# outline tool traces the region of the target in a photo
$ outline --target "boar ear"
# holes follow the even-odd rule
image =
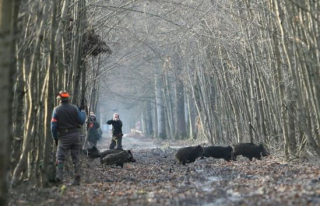
[[[265,149],[266,151],[267,147],[265,143],[261,143],[259,146],[261,147],[259,148]]]
[[[133,157],[131,150],[126,151]]]

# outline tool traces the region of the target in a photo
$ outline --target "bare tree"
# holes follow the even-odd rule
[[[17,18],[19,6],[20,1],[12,1],[2,0],[0,3],[0,36],[1,34],[0,43],[0,65],[2,72],[0,83],[0,89],[2,93],[3,97],[0,104],[0,110],[6,120],[0,127],[1,134],[0,165],[0,205],[6,205],[8,198],[9,179],[10,157],[10,146],[12,138],[11,127],[12,129],[12,117],[11,115],[13,98],[12,97],[12,91],[14,79],[15,69],[16,68],[15,61],[15,45]]]

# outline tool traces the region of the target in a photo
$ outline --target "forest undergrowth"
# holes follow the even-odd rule
[[[286,162],[281,154],[272,154],[260,160],[249,161],[248,159],[240,157],[237,161],[228,162],[223,160],[210,158],[198,159],[193,163],[184,166],[178,164],[174,157],[177,147],[165,145],[154,148],[132,148],[132,152],[137,162],[125,164],[123,168],[101,165],[99,158],[91,159],[82,154],[82,178],[80,186],[71,186],[72,177],[70,173],[66,171],[64,183],[60,185],[51,184],[49,188],[40,188],[29,186],[25,183],[10,191],[10,206],[23,205],[153,205],[271,205],[320,205],[320,164],[311,160],[300,162]],[[136,145],[140,141],[145,143],[152,140],[140,137],[134,139]],[[106,140],[103,144],[107,144]]]

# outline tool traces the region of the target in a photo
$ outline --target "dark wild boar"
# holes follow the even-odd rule
[[[84,153],[91,158],[96,158],[101,156],[100,151],[94,146],[91,148],[89,148],[85,150],[83,150]]]
[[[209,147],[205,147],[204,150],[203,156],[206,157],[221,158],[227,161],[230,161],[231,159],[231,155],[233,150],[231,146],[224,147],[222,146],[207,146]]]
[[[124,150],[112,149],[107,149],[109,150],[105,150],[101,152],[100,151],[101,157],[102,158],[110,154],[113,154],[122,152]]]
[[[180,148],[175,155],[176,158],[179,162],[180,163],[184,165],[187,163],[189,163],[193,162],[198,158],[203,156],[203,148],[199,145],[197,146],[192,146],[188,147]]]
[[[234,146],[232,154],[232,159],[235,160],[236,160],[237,156],[240,155],[249,158],[250,162],[254,158],[261,160],[261,157],[270,155],[269,154],[269,152],[264,148],[263,144],[257,145],[256,145],[252,143],[239,143],[241,144],[234,145]]]
[[[117,153],[109,154],[101,159],[101,164],[112,165],[121,166],[119,167],[123,168],[124,163],[131,161],[132,157],[133,158],[131,154],[128,151],[124,150]]]
[[[101,152],[100,151],[101,159],[105,157],[110,154],[114,154],[119,153],[123,151],[125,151],[129,153],[130,157],[130,158],[125,161],[128,162],[136,162],[136,160],[135,160],[131,151],[132,150],[126,150],[112,149],[108,149],[110,150],[106,150]]]

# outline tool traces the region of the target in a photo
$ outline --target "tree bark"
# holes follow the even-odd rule
[[[2,115],[5,120],[0,126],[1,139],[0,150],[0,205],[6,205],[8,200],[8,196],[10,163],[10,145],[12,138],[11,128],[12,128],[12,97],[13,90],[12,90],[14,82],[13,77],[16,70],[15,59],[15,49],[14,51],[16,21],[19,5],[19,1],[5,0],[0,0],[0,66],[1,70],[0,83],[0,89],[2,92],[2,98],[0,98],[0,111]]]
[[[46,15],[47,9],[47,5],[45,5],[44,8],[44,17],[40,18],[39,21],[39,25],[37,35],[37,39],[35,43],[34,48],[28,79],[28,98],[29,102],[28,107],[28,114],[27,114],[25,127],[24,134],[24,138],[22,151],[20,159],[15,169],[14,170],[11,182],[11,185],[14,186],[19,182],[19,177],[21,173],[24,169],[26,165],[27,158],[30,147],[31,140],[32,138],[31,133],[32,135],[32,128],[35,114],[34,113],[35,100],[33,88],[33,84],[35,83],[35,76],[37,71],[36,68],[37,67],[36,63],[38,55],[37,55],[40,51],[40,41],[41,43],[44,27],[44,20]]]
[[[175,136],[179,138],[177,139],[186,139],[187,137],[186,126],[185,115],[185,111],[184,92],[184,87],[182,82],[180,81],[178,81],[176,87],[176,102],[177,120],[176,125]]]
[[[157,122],[157,137],[160,139],[166,139],[165,126],[164,108],[162,98],[162,83],[158,73],[156,76],[155,74],[155,92],[156,104]],[[157,64],[156,66],[158,66]]]
[[[50,50],[48,61],[48,65],[46,81],[46,88],[44,96],[44,123],[45,121],[44,128],[44,139],[43,144],[44,142],[43,157],[43,163],[41,177],[41,186],[43,187],[48,185],[48,180],[47,176],[49,163],[49,153],[52,149],[53,142],[51,136],[51,130],[50,128],[52,112],[54,105],[53,84],[55,64],[55,44],[56,26],[57,28],[56,21],[57,7],[56,0],[52,0],[52,9],[53,7],[51,23]]]

